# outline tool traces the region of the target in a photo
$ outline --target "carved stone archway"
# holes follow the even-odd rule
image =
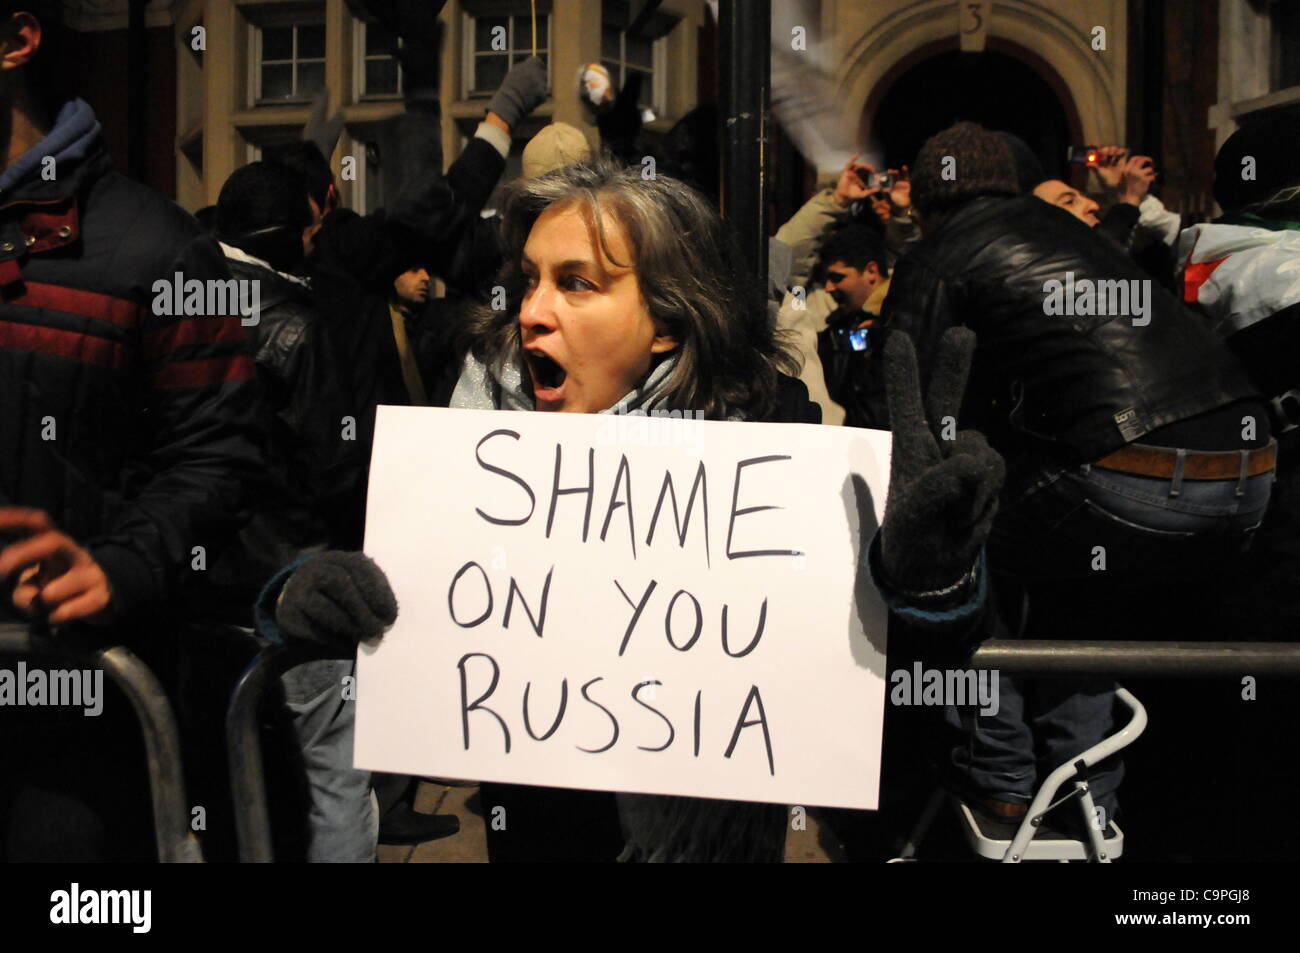
[[[1019,0],[1002,0],[993,4],[985,48],[1013,56],[1034,70],[1059,95],[1072,134],[1079,142],[1112,143],[1122,141],[1124,132],[1124,58],[1118,49],[1103,55],[1092,49],[1087,25],[1046,4]],[[860,130],[860,144],[868,143],[873,107],[898,77],[916,64],[940,52],[958,48],[956,12],[951,0],[921,0],[904,5],[874,21],[844,53],[838,91],[846,126]],[[1123,24],[1111,19],[1110,38],[1121,37]]]

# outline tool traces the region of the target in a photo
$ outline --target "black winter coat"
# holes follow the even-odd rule
[[[474,137],[444,176],[431,169],[408,184],[390,208],[364,217],[344,208],[328,215],[316,237],[316,247],[306,272],[311,278],[317,304],[326,320],[327,332],[338,365],[350,379],[347,414],[355,419],[365,467],[372,446],[376,406],[395,399],[393,370],[396,354],[386,303],[381,313],[376,301],[387,302],[396,276],[418,262],[453,285],[471,282],[457,249],[476,226],[481,212],[506,165],[500,154],[488,141]],[[347,548],[361,547],[366,470],[359,476],[359,490],[345,509],[351,521],[350,541],[340,543]]]
[[[158,280],[228,278],[220,250],[191,216],[153,191],[116,173],[101,140],[80,162],[59,164],[57,179],[28,178],[0,203],[0,504],[44,509],[61,529],[90,550],[110,580],[119,611],[172,597],[195,561],[194,547],[218,548],[230,538],[261,468],[254,373],[239,315],[173,315],[154,285]]]
[[[1004,453],[1017,448],[1048,450],[1067,463],[1091,462],[1154,430],[1257,394],[1238,363],[1200,317],[1190,312],[1110,242],[1094,234],[1085,223],[1029,194],[1013,198],[979,197],[964,203],[898,262],[883,314],[891,333],[901,328],[916,341],[923,381],[928,379],[939,339],[948,326],[966,325],[980,337],[961,425],[985,431],[994,447]],[[1045,311],[1046,281],[1064,279],[1070,271],[1074,281],[1149,281],[1147,324],[1135,324],[1129,315],[1050,315]]]
[[[353,524],[346,518],[346,505],[360,491],[366,463],[358,440],[348,439],[346,386],[324,334],[310,288],[256,263],[230,258],[227,264],[234,278],[260,282],[260,311],[256,325],[247,328],[263,393],[267,435],[265,478],[236,541],[210,568],[208,591],[197,594],[220,619],[251,626],[251,606],[262,587],[273,575],[306,552],[348,545]]]
[[[779,373],[778,380],[778,391],[775,409],[764,418],[762,422],[777,423],[798,423],[821,424],[821,407],[809,399],[807,387],[798,379]]]

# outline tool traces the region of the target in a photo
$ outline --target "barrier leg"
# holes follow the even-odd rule
[[[144,740],[153,804],[153,814],[160,863],[202,863],[201,847],[190,829],[190,812],[185,791],[179,729],[170,703],[160,683],[144,663],[123,645],[97,651],[96,662],[114,681],[130,701],[139,719]]]
[[[147,665],[125,646],[90,649],[79,647],[77,639],[35,634],[25,626],[0,626],[0,653],[47,656],[102,669],[128,698],[137,716],[145,745],[159,862],[203,862],[201,848],[189,825],[190,818],[185,789],[179,730],[172,707],[161,684]]]
[[[263,765],[259,718],[261,704],[270,680],[278,673],[277,658],[284,650],[274,645],[260,651],[243,673],[232,694],[226,720],[229,763],[240,859],[244,863],[268,863],[274,861]]]

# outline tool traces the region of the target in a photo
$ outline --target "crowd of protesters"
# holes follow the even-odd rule
[[[373,776],[351,767],[354,706],[339,694],[359,644],[380,638],[399,610],[381,570],[359,551],[376,410],[380,404],[601,413],[688,407],[714,419],[889,428],[894,442],[886,517],[867,558],[891,614],[891,647],[958,662],[984,638],[1173,638],[1208,626],[1280,636],[1290,632],[1300,531],[1293,475],[1297,426],[1295,290],[1282,276],[1299,253],[1300,125],[1283,119],[1234,134],[1216,160],[1215,196],[1226,215],[1189,228],[1155,196],[1152,160],[1108,145],[1093,166],[1099,198],[1052,178],[1022,139],[964,122],[938,132],[884,181],[856,155],[773,236],[766,294],[717,213],[709,109],[696,111],[658,146],[660,175],[642,176],[637,80],[599,111],[603,156],[573,126],[550,124],[524,149],[524,174],[483,214],[504,172],[513,130],[548,96],[545,64],[533,56],[509,71],[465,150],[443,171],[427,8],[413,21],[393,14],[407,69],[402,189],[385,209],[365,216],[344,207],[329,161],[338,126],[235,170],[199,221],[114,171],[92,110],[52,76],[58,4],[2,2],[0,31],[10,114],[0,190],[0,400],[0,623],[106,631],[142,654],[172,692],[200,766],[220,757],[219,698],[257,638],[317,650],[280,679],[279,724],[291,771],[282,791],[301,857],[322,861],[373,861],[378,841],[413,843],[455,831],[456,819],[415,813],[412,778]],[[1,711],[0,856],[9,860],[146,859],[152,850],[144,785],[117,766],[140,759],[128,705],[119,697],[94,724],[53,712]],[[1018,821],[1045,775],[1115,731],[1115,683],[1104,679],[1040,681],[1002,676],[998,713],[953,707],[887,744],[882,805],[901,762],[922,751],[948,787],[994,822]],[[779,860],[785,810],[730,802],[484,785],[525,834],[491,836],[494,859]],[[154,306],[156,283],[176,276],[258,283],[258,313],[196,314]],[[1093,801],[1115,818],[1123,766],[1113,757],[1089,773]],[[1073,288],[1130,288],[1120,307],[1075,301]],[[191,782],[217,802],[223,780],[198,768]],[[594,294],[580,314],[569,301],[575,289]],[[1244,155],[1257,159],[1257,177],[1240,179]],[[1049,302],[1054,282],[1070,300]]]

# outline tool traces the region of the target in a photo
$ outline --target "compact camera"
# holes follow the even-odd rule
[[[1100,165],[1100,148],[1096,146],[1069,146],[1067,153],[1068,162],[1094,167]]]
[[[865,187],[886,190],[892,189],[897,180],[897,175],[888,173],[870,173],[866,169],[860,168],[856,170],[858,176]]]

